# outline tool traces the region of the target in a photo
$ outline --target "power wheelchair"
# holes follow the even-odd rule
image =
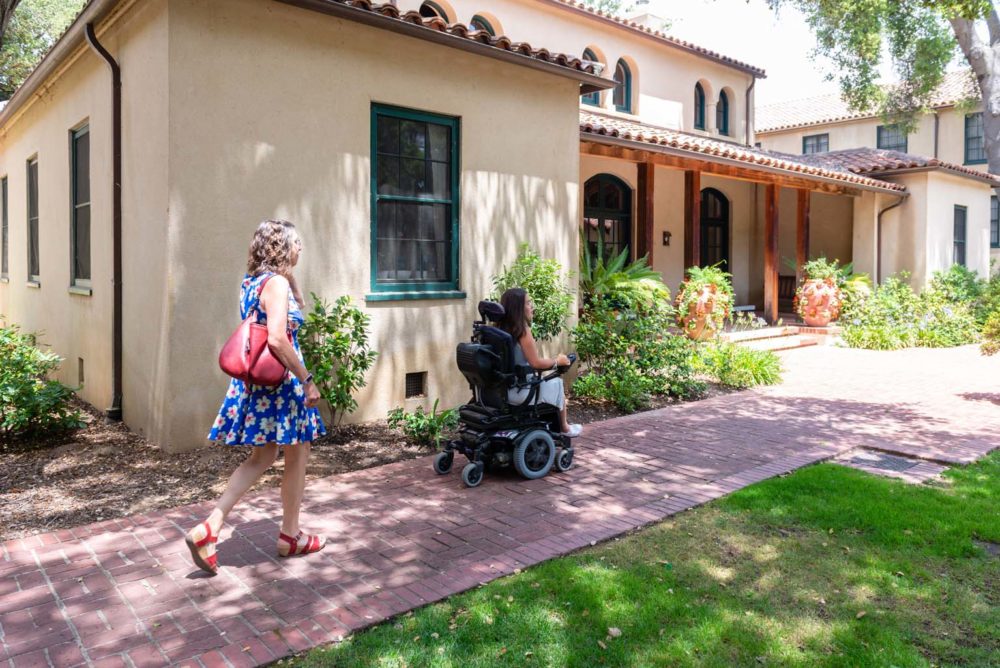
[[[568,371],[576,360],[575,355],[570,355],[571,365],[561,366],[546,376],[528,366],[515,364],[514,341],[510,334],[494,325],[504,317],[504,308],[495,302],[481,301],[477,307],[482,320],[474,321],[472,341],[458,344],[456,355],[458,368],[469,382],[473,395],[470,402],[460,407],[458,437],[449,441],[433,461],[434,472],[443,475],[450,472],[456,451],[469,459],[462,472],[462,480],[469,488],[481,484],[486,471],[492,472],[511,466],[524,478],[535,479],[545,476],[553,467],[562,472],[569,470],[573,463],[574,451],[571,439],[562,433],[559,408],[538,401],[540,385],[546,380],[560,376]],[[520,404],[512,404],[508,399],[508,390],[528,388],[527,398]]]

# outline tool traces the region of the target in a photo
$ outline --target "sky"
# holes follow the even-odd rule
[[[649,0],[649,12],[674,21],[667,33],[765,70],[768,77],[758,81],[755,87],[755,98],[758,105],[838,92],[836,81],[824,81],[824,73],[829,70],[822,61],[815,61],[809,56],[815,45],[815,39],[803,16],[790,7],[784,7],[777,17],[764,0]]]

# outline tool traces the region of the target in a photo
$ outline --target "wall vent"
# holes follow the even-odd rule
[[[422,397],[426,395],[426,388],[427,372],[419,372],[407,373],[405,377],[405,398],[409,399],[412,398]]]
[[[81,386],[84,384],[85,378],[85,371],[84,360],[81,356],[78,360],[78,385]]]

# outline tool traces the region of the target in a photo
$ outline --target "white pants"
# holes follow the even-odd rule
[[[562,378],[557,377],[542,382],[538,388],[538,403],[543,403],[555,406],[561,411],[565,405],[565,396]],[[531,388],[526,387],[524,388],[512,388],[508,394],[508,399],[512,404],[519,405],[524,403],[528,398]]]

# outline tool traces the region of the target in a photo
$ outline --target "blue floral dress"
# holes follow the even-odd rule
[[[312,441],[326,433],[318,409],[305,407],[305,391],[300,381],[292,373],[287,373],[284,382],[276,387],[247,384],[237,379],[232,379],[224,401],[208,437],[211,441],[223,441],[228,445],[264,445],[268,443],[287,445]],[[258,305],[258,322],[266,323],[266,314],[259,303],[262,283],[273,273],[264,273],[257,276],[245,275],[241,287],[240,308],[241,320],[245,318]],[[297,337],[297,329],[304,321],[303,312],[289,290],[288,326],[295,350],[301,361],[302,357]]]

